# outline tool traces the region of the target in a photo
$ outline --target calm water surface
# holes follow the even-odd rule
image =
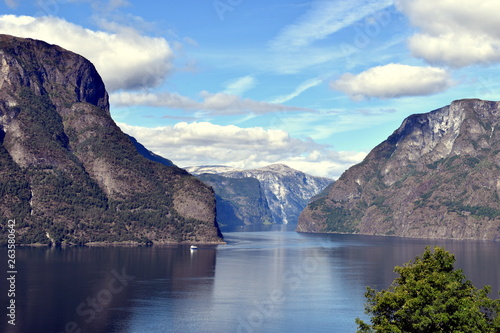
[[[128,248],[79,248],[59,249],[17,248],[16,305],[16,327],[7,324],[7,310],[3,310],[0,332],[142,332],[350,332],[356,331],[355,317],[363,317],[365,287],[386,288],[396,276],[393,272],[394,265],[401,265],[423,252],[426,245],[440,245],[457,255],[457,265],[477,287],[491,285],[497,297],[500,287],[499,242],[469,241],[437,241],[351,235],[317,235],[299,234],[292,231],[269,231],[265,232],[234,232],[224,234],[228,245],[200,247],[198,251],[190,251],[188,246]],[[6,295],[8,288],[5,278],[0,285],[2,295]],[[7,260],[6,249],[0,249],[0,258]],[[6,309],[8,300],[2,296],[1,308]]]

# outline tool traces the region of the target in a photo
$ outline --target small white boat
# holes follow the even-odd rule
[[[198,250],[198,247],[195,245],[191,245],[190,248],[190,250]]]

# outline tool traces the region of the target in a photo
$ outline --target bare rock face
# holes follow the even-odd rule
[[[429,113],[413,115],[404,120],[402,125],[385,141],[372,150],[363,162],[350,168],[320,197],[309,204],[301,214],[297,230],[303,232],[335,232],[427,238],[490,239],[500,238],[500,103],[473,99],[455,101],[450,105]]]
[[[282,164],[273,164],[259,169],[227,172],[222,175],[227,177],[238,178],[251,177],[259,180],[266,196],[269,206],[271,210],[274,223],[281,224],[296,224],[298,221],[298,217],[310,198],[322,191],[326,187],[334,180],[328,178],[312,176],[291,168]]]
[[[320,192],[327,186],[332,183],[333,179],[309,175],[282,164],[273,164],[262,168],[247,170],[239,170],[227,167],[219,166],[191,167],[187,170],[198,175],[199,179],[213,187],[218,198],[217,203],[219,219],[219,223],[233,227],[245,225],[274,224],[297,224],[299,215],[312,197]]]
[[[0,34],[0,220],[16,219],[18,242],[26,244],[42,243],[73,244],[126,242],[137,243],[221,242],[222,238],[216,222],[214,193],[210,188],[183,170],[173,166],[166,166],[147,159],[140,155],[131,139],[121,131],[110,117],[108,99],[104,83],[93,65],[81,56],[45,42]]]
[[[250,177],[238,178],[232,178],[217,174],[204,173],[196,176],[202,181],[214,189],[216,196],[217,216],[219,224],[222,230],[234,230],[235,227],[239,227],[247,225],[273,224],[272,214],[267,201],[266,196],[259,180]]]

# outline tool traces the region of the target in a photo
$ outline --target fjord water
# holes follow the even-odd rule
[[[290,231],[267,231],[263,232],[233,232],[224,234],[228,245],[201,246],[195,251],[190,251],[189,246],[174,246],[91,248],[20,248],[16,249],[17,263],[16,292],[16,327],[8,325],[6,317],[7,300],[2,296],[3,319],[0,325],[1,332],[266,332],[352,332],[356,331],[355,317],[363,317],[365,287],[386,288],[395,277],[393,267],[407,262],[424,251],[426,245],[441,245],[456,255],[457,265],[476,286],[491,285],[496,299],[500,290],[500,267],[497,263],[500,250],[500,242],[484,241],[421,240],[390,237],[375,237],[355,235],[335,235],[301,234]],[[2,278],[2,295],[8,290],[7,282]],[[6,249],[1,249],[0,256],[7,259]]]

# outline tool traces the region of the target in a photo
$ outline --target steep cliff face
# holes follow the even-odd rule
[[[259,211],[255,210],[255,207],[247,206],[244,207],[236,201],[233,200],[234,207],[247,212],[246,215],[253,215],[252,220],[247,219],[243,219],[245,224],[255,224],[260,218],[260,223],[293,224],[297,223],[299,214],[305,207],[310,198],[322,191],[325,187],[332,183],[333,179],[312,176],[291,168],[282,164],[274,164],[262,168],[249,170],[237,170],[221,166],[192,167],[187,169],[191,173],[215,173],[226,178],[247,180],[252,179],[258,180],[264,196],[271,213],[271,219],[269,219],[266,209],[262,200],[257,198],[258,194],[256,189],[245,194],[239,189],[232,190],[240,193],[241,198],[246,197],[245,202],[261,202]],[[228,191],[215,184],[214,188],[217,195],[221,191]],[[222,197],[230,200],[231,196],[229,193],[225,193]]]
[[[221,242],[221,236],[216,223],[214,194],[210,188],[183,170],[174,166],[168,167],[143,158],[129,138],[116,125],[109,115],[108,96],[103,82],[92,64],[82,57],[59,47],[39,41],[0,35],[0,195],[0,219],[17,219],[18,243],[76,243],[129,241],[162,243],[179,242]]]
[[[235,178],[225,177],[221,175],[205,173],[197,176],[202,181],[206,184],[212,186],[216,194],[217,220],[223,232],[226,226],[229,231],[237,227],[247,225],[256,225],[273,223],[272,215],[264,192],[258,179],[248,177],[242,178]]]
[[[348,169],[330,189],[316,200],[310,203],[301,214],[297,230],[304,232],[339,232],[433,238],[492,239],[500,235],[500,103],[474,99],[455,101],[450,105],[428,113],[409,116],[388,139],[373,149],[363,162]]]
[[[300,213],[306,205],[310,198],[320,192],[334,180],[331,179],[312,176],[291,168],[282,164],[274,164],[258,169],[227,172],[222,175],[228,177],[237,178],[250,177],[258,179],[261,183],[265,193],[275,223],[282,224],[296,224]]]

